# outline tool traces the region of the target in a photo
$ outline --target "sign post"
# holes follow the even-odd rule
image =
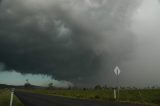
[[[11,92],[10,105],[11,106],[12,106],[13,102],[14,90],[16,89],[12,88]]]
[[[116,73],[117,79],[117,101],[119,98],[119,80],[120,70],[118,66],[117,65],[115,69],[114,70],[115,75]]]

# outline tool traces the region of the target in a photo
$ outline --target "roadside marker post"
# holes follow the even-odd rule
[[[115,75],[116,73],[117,79],[117,90],[116,94],[117,94],[116,98],[118,101],[119,97],[119,88],[120,90],[119,83],[119,76],[121,71],[120,70],[118,66],[117,65],[115,69],[114,70]]]
[[[114,89],[114,98],[116,101],[116,89]]]
[[[12,88],[11,91],[11,95],[10,102],[10,106],[12,106],[13,102],[14,90],[16,89]]]

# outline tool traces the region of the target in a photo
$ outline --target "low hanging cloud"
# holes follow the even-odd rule
[[[10,70],[13,69],[24,74],[28,73],[37,74],[43,74],[52,75],[54,78],[64,80],[75,81],[83,79],[84,80],[89,80],[98,78],[98,73],[100,73],[104,66],[105,63],[105,70],[109,69],[116,64],[118,64],[125,60],[129,59],[130,53],[134,50],[135,44],[135,39],[136,39],[128,28],[130,24],[131,20],[130,20],[133,13],[138,4],[136,0],[120,0],[116,1],[112,0],[48,0],[3,0],[0,5],[0,62],[6,65],[5,66],[6,70]]]

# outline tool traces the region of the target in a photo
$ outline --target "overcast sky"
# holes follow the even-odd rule
[[[160,86],[160,77],[159,79],[160,72],[159,68],[160,60],[160,35],[159,37],[160,31],[159,29],[160,25],[160,4],[158,0],[1,0],[0,3],[0,83],[13,84],[19,85],[24,84],[26,79],[30,79],[30,82],[37,85],[46,85],[50,82],[54,82],[55,86],[70,86],[74,85],[79,86],[92,86],[98,84],[113,86],[115,85],[115,76],[113,70],[117,64],[121,70],[120,79],[121,86],[135,86],[139,87],[152,86]]]

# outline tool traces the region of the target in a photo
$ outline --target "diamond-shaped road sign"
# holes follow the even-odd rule
[[[115,67],[114,71],[117,76],[120,74],[120,70],[118,66],[116,66],[116,69]]]

